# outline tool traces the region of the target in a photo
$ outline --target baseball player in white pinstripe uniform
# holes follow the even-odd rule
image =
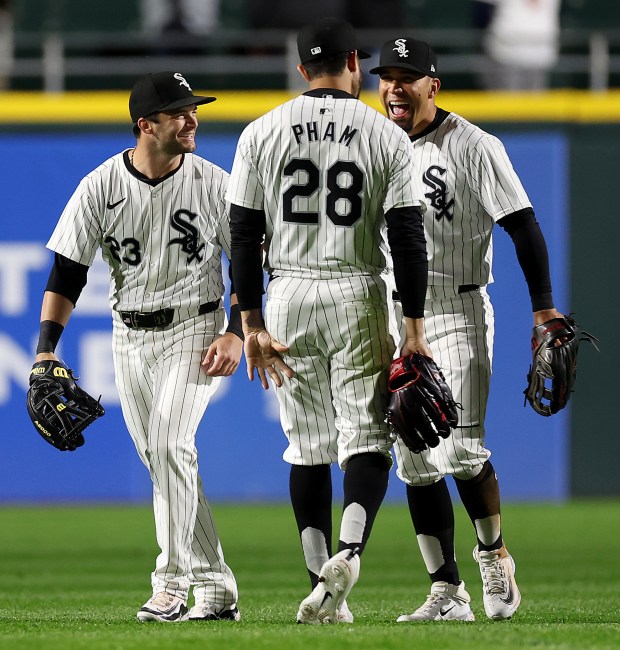
[[[560,316],[553,303],[546,245],[529,200],[500,141],[458,115],[436,107],[435,99],[440,87],[436,55],[427,43],[404,37],[388,40],[381,49],[379,65],[370,72],[380,75],[379,96],[389,118],[409,134],[420,164],[419,175],[424,185],[428,208],[424,218],[429,254],[429,284],[425,306],[425,329],[433,357],[444,372],[456,401],[462,404],[458,428],[435,448],[413,455],[401,442],[395,445],[399,477],[406,483],[409,506],[418,542],[432,585],[428,600],[412,614],[401,616],[397,621],[445,620],[474,620],[469,596],[459,575],[454,552],[454,517],[445,477],[452,474],[461,498],[475,528],[478,542],[473,555],[479,564],[483,585],[483,599],[487,617],[497,620],[510,618],[520,605],[520,595],[514,576],[516,566],[501,537],[499,485],[485,445],[484,423],[492,363],[494,317],[486,287],[492,280],[492,229],[497,222],[512,238],[530,293],[535,324]]]
[[[344,600],[359,575],[359,561],[386,490],[391,459],[391,441],[385,421],[386,371],[396,347],[388,325],[389,276],[386,272],[390,248],[403,301],[408,349],[429,353],[421,327],[427,272],[419,172],[413,163],[411,145],[401,129],[357,100],[361,81],[359,58],[369,56],[357,50],[354,31],[348,23],[327,17],[303,28],[298,35],[301,74],[309,84],[309,90],[250,124],[239,139],[227,196],[230,201],[233,274],[246,336],[245,351],[250,379],[256,369],[264,387],[268,388],[267,373],[278,387],[281,422],[289,443],[283,457],[291,464],[290,494],[313,591],[298,607],[298,623],[333,623],[354,620]],[[344,501],[337,553],[331,558],[331,464],[337,462],[344,471]],[[261,303],[262,286],[261,245],[264,236],[265,267],[270,276],[263,323]]]
[[[229,329],[221,301],[224,289],[221,266],[222,249],[229,254],[230,235],[225,198],[228,173],[194,154],[198,106],[216,98],[194,95],[182,73],[162,72],[139,78],[132,91],[129,104],[137,145],[109,159],[83,179],[64,210],[47,246],[56,254],[42,305],[41,331],[36,360],[55,359],[54,350],[86,281],[88,270],[99,247],[110,269],[110,302],[113,318],[113,352],[117,386],[124,418],[139,455],[151,474],[157,541],[161,549],[152,576],[153,597],[136,614],[139,621],[238,620],[236,581],[225,561],[198,471],[195,433],[209,401],[223,377],[235,372],[242,352],[242,330],[237,306],[232,308]],[[188,613],[187,602],[190,585],[196,602]]]

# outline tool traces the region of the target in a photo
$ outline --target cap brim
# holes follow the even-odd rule
[[[405,63],[395,63],[387,65],[378,66],[369,70],[369,74],[381,74],[385,70],[389,68],[398,68],[416,72],[428,76],[432,76],[429,72],[413,65]]]
[[[359,58],[362,59],[366,59],[371,58],[372,55],[362,50],[359,50],[358,48],[357,53]]]
[[[217,99],[216,97],[204,96],[200,96],[196,95],[194,96],[190,96],[177,101],[160,108],[157,112],[161,112],[173,110],[187,106],[195,104],[196,105],[201,105],[213,102]]]

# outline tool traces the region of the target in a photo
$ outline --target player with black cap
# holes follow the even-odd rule
[[[457,114],[443,110],[434,103],[441,86],[436,55],[428,43],[404,36],[387,41],[381,49],[379,64],[369,72],[380,75],[379,94],[387,116],[410,136],[419,164],[419,178],[425,186],[428,209],[424,216],[429,252],[429,285],[425,307],[425,327],[432,354],[442,369],[455,399],[464,407],[459,413],[459,425],[448,440],[441,440],[438,447],[414,455],[398,440],[395,447],[399,478],[405,482],[410,511],[417,539],[432,585],[427,601],[412,613],[399,616],[399,622],[435,620],[474,620],[469,596],[459,575],[454,548],[454,516],[445,476],[452,475],[461,498],[475,528],[477,544],[473,552],[482,576],[484,605],[487,616],[494,620],[510,619],[522,600],[515,579],[515,564],[502,539],[499,484],[486,447],[484,422],[491,374],[494,316],[486,286],[492,281],[492,230],[497,222],[511,237],[528,286],[535,324],[563,316],[554,308],[546,245],[531,204],[501,142]]]
[[[193,105],[197,106],[215,101],[216,97],[195,95],[186,79],[178,72],[161,72],[147,74],[136,81],[130,95],[129,104],[130,115],[135,125],[139,118],[151,116],[159,112],[169,111]]]
[[[63,212],[47,246],[56,254],[43,302],[37,361],[57,358],[53,352],[86,282],[87,273],[99,248],[110,269],[110,303],[113,319],[113,351],[115,377],[125,422],[137,450],[152,479],[156,537],[161,550],[151,576],[152,596],[137,612],[138,621],[238,620],[237,584],[225,561],[197,468],[196,431],[210,399],[223,377],[236,371],[242,352],[242,331],[237,308],[233,305],[228,330],[222,300],[224,288],[221,265],[222,250],[229,255],[230,236],[225,194],[229,174],[196,154],[197,106],[214,101],[214,97],[196,95],[180,72],[159,72],[143,76],[134,85],[128,102],[137,145],[110,158],[82,180]],[[187,603],[191,587],[195,603],[188,613]]]
[[[299,70],[310,89],[247,126],[239,140],[227,196],[231,203],[231,228],[234,283],[238,294],[246,336],[245,353],[250,379],[256,369],[265,389],[268,374],[276,385],[282,425],[289,444],[283,456],[290,465],[290,495],[313,592],[298,607],[298,623],[333,623],[354,621],[345,599],[358,578],[360,560],[386,490],[391,462],[391,440],[384,413],[387,391],[387,369],[396,346],[389,330],[388,298],[391,294],[390,253],[396,268],[396,284],[402,293],[409,351],[429,353],[424,337],[422,316],[427,276],[426,249],[423,235],[421,190],[408,136],[378,112],[358,101],[362,76],[359,59],[369,57],[358,46],[352,26],[330,17],[305,26],[298,34]],[[344,471],[344,500],[337,553],[332,557],[332,498],[331,465],[336,462]],[[262,309],[263,249],[266,269],[270,276],[264,321]]]

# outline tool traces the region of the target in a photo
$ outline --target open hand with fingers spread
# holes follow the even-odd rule
[[[265,389],[269,388],[266,372],[278,388],[282,385],[282,374],[291,379],[295,373],[283,360],[281,354],[288,352],[288,347],[275,340],[265,328],[254,328],[246,331],[244,346],[248,376],[252,382],[254,378],[254,369],[256,369],[262,385]]]

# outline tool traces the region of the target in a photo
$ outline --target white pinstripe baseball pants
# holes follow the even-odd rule
[[[187,320],[162,330],[128,329],[114,313],[113,328],[113,348],[117,387],[126,424],[141,459],[149,471],[153,482],[153,502],[157,541],[161,550],[152,575],[153,594],[163,590],[187,599],[189,588],[193,584],[196,601],[206,600],[220,606],[237,603],[237,586],[232,572],[226,564],[199,474],[195,438],[197,429],[211,397],[219,385],[220,379],[208,377],[200,367],[202,354],[224,327],[225,317],[223,309],[215,312]]]
[[[343,470],[349,457],[366,452],[381,452],[392,462],[390,451],[392,443],[385,420],[384,407],[387,391],[387,369],[396,347],[388,326],[388,309],[385,280],[379,276],[352,276],[328,280],[316,280],[293,277],[277,277],[270,282],[265,310],[266,327],[275,338],[290,348],[285,360],[297,374],[276,391],[279,400],[281,423],[289,444],[282,457],[291,464],[306,465],[329,464],[338,461]]]
[[[476,290],[459,293],[452,289],[429,286],[425,306],[425,333],[434,359],[441,369],[456,401],[464,407],[458,411],[459,425],[446,440],[441,439],[438,447],[413,455],[399,439],[394,445],[398,477],[406,483],[412,485],[432,484],[448,474],[465,479],[476,475],[491,454],[485,447],[485,435],[484,422],[489,391],[493,351],[494,321],[493,309],[485,286]],[[396,316],[400,319],[400,304],[396,302]]]

